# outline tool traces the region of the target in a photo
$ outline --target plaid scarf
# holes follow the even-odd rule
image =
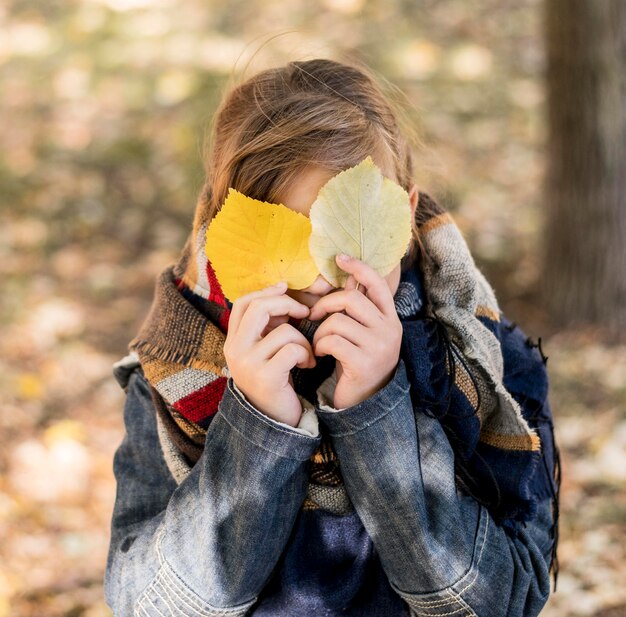
[[[547,397],[546,357],[536,345],[501,313],[492,288],[476,266],[464,239],[450,214],[425,193],[420,193],[415,218],[425,252],[410,263],[403,259],[400,284],[393,300],[404,330],[401,353],[411,384],[411,398],[417,411],[438,417],[454,450],[458,484],[490,508],[497,520],[514,530],[534,513],[537,497],[551,495],[558,518],[558,458]],[[225,297],[203,249],[208,223],[201,208],[197,209],[193,230],[177,263],[165,268],[157,278],[153,303],[150,312],[128,349],[137,356],[151,389],[157,413],[172,442],[191,466],[200,458],[210,422],[217,411],[230,374],[222,352],[232,305]],[[337,460],[321,422],[322,442],[311,460],[311,481],[319,486],[336,487],[342,484]],[[291,369],[296,393],[316,404],[316,388],[333,372],[335,360],[331,355],[319,358],[314,369]],[[311,341],[318,323],[293,319],[289,321]],[[304,507],[320,507],[307,497]]]

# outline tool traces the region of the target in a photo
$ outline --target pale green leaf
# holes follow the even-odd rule
[[[371,266],[382,278],[390,273],[400,262],[411,239],[411,211],[409,195],[400,185],[385,177],[369,156],[359,164],[343,171],[332,178],[321,188],[309,212],[312,230],[309,240],[309,250],[322,275],[336,287],[343,287],[348,275],[336,265],[335,255],[342,252],[359,259]]]

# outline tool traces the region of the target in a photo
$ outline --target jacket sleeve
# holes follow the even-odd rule
[[[305,496],[308,480],[307,462],[319,444],[320,438],[272,420],[253,407],[238,390],[230,377],[216,414],[208,427],[203,453],[183,481],[177,484],[168,468],[159,442],[157,420],[147,381],[140,371],[133,371],[128,381],[124,411],[125,435],[114,456],[113,469],[117,483],[104,585],[105,599],[116,616],[243,615],[254,603],[280,557]]]
[[[391,585],[410,607],[413,615],[433,617],[440,615],[477,615],[481,617],[531,617],[537,615],[546,602],[550,589],[549,569],[552,543],[550,533],[552,515],[549,501],[541,502],[536,517],[514,539],[496,524],[485,507],[456,488],[453,451],[440,423],[436,418],[413,409],[405,364],[401,357],[392,380],[367,400],[338,412],[330,408],[318,389],[317,417],[328,427],[349,496],[376,548]]]

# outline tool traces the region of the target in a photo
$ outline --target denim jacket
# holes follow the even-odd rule
[[[454,473],[454,453],[438,419],[414,411],[410,398],[406,367],[401,357],[391,381],[367,400],[339,411],[331,409],[319,389],[314,412],[330,435],[353,510],[341,515],[321,509],[305,512],[301,507],[307,492],[309,459],[322,439],[317,432],[276,422],[254,408],[230,378],[218,410],[207,431],[204,452],[182,481],[177,482],[164,457],[148,384],[137,362],[117,378],[126,391],[124,418],[126,433],[115,454],[113,465],[117,486],[104,584],[106,601],[116,616],[311,616],[315,615],[531,617],[540,613],[550,593],[551,527],[553,521],[549,499],[540,501],[536,516],[517,534],[509,534],[493,520],[486,508],[457,488]]]

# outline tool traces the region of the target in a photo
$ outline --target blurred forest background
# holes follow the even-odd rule
[[[247,73],[293,59],[332,57],[336,49],[350,50],[405,93],[404,106],[422,138],[415,181],[450,209],[472,249],[476,262],[493,285],[504,312],[535,340],[540,336],[551,382],[550,399],[563,460],[559,583],[543,614],[549,617],[626,615],[626,347],[603,343],[594,327],[563,328],[550,317],[540,296],[546,201],[543,185],[547,166],[546,57],[543,3],[539,0],[420,0],[323,0],[316,4],[301,0],[251,0],[223,3],[195,0],[5,0],[0,6],[0,272],[2,282],[0,356],[0,616],[103,617],[110,614],[101,592],[115,489],[111,459],[123,436],[123,392],[112,376],[111,365],[127,353],[126,346],[149,310],[156,273],[176,259],[190,230],[196,196],[203,182],[201,144],[224,85],[254,57]]]

